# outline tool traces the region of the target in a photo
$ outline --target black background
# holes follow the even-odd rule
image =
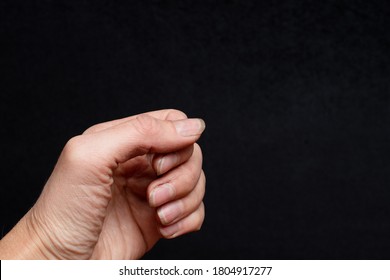
[[[145,258],[157,259],[364,259],[389,258],[390,250],[390,46],[389,19],[390,5],[388,1],[307,1],[182,1],[48,1],[28,1],[2,0],[0,4],[0,39],[1,179],[0,224],[3,236],[34,203],[50,173],[64,144],[70,138],[96,123],[161,108],[178,108],[190,116],[204,118],[208,127],[200,142],[204,153],[204,168],[207,175],[206,218],[202,231],[173,240],[162,240]]]

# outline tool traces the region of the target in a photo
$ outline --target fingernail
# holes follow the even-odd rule
[[[160,175],[165,173],[166,172],[176,164],[178,160],[178,157],[176,153],[172,153],[161,158],[158,163],[157,166],[157,175]]]
[[[160,232],[164,237],[169,238],[173,238],[177,236],[180,229],[180,227],[179,223],[175,223],[175,224],[168,226],[169,227],[160,228]]]
[[[175,121],[174,123],[176,130],[180,135],[185,137],[196,136],[200,134],[204,131],[205,127],[205,122],[201,119],[187,119],[183,120]]]
[[[162,224],[166,225],[172,222],[180,216],[182,212],[182,207],[177,203],[172,203],[158,209],[157,213]]]
[[[175,197],[175,191],[172,185],[170,184],[164,184],[157,187],[151,192],[149,200],[152,207],[157,207],[169,201]]]

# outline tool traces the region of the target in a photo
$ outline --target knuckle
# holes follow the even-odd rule
[[[87,152],[88,154],[88,150],[86,144],[86,139],[81,135],[72,138],[67,142],[64,148],[62,153],[62,157],[68,162],[74,163],[81,162],[85,161],[88,157]]]
[[[197,210],[202,202],[204,198],[205,194],[205,182],[201,177],[196,185],[194,189],[191,193],[191,200],[193,204],[193,210]]]
[[[204,186],[206,185],[206,176],[204,171],[202,168],[201,172],[201,176],[200,179],[201,179]]]
[[[174,119],[172,120],[179,119],[186,119],[187,117],[187,115],[183,112],[179,110],[175,109],[168,109],[167,112],[166,116],[168,116],[165,118],[170,119]]]
[[[186,183],[195,186],[195,185],[199,179],[199,175],[195,168],[190,167],[192,166],[187,166],[186,165],[182,166],[183,173]]]
[[[159,129],[159,127],[156,119],[146,114],[143,114],[136,117],[134,123],[134,127],[137,131],[139,133],[142,135],[149,136],[154,136],[158,133]]]
[[[200,202],[202,201],[205,195],[205,181],[202,181],[199,186],[198,188],[199,188],[197,195],[197,201]]]
[[[97,132],[101,129],[101,125],[99,124],[95,124],[97,125],[94,125],[86,129],[83,133],[85,136],[85,134],[89,134]]]
[[[195,143],[194,146],[195,151],[199,153],[203,153],[202,152],[200,145],[197,143]]]
[[[197,231],[201,230],[204,220],[205,216],[204,206],[203,201],[199,209],[198,210],[198,215],[197,219],[198,218],[196,226],[195,231]]]
[[[194,145],[194,150],[193,154],[198,157],[199,157],[199,161],[201,162],[202,165],[203,157],[202,150],[200,146],[200,144],[199,146],[196,142]]]

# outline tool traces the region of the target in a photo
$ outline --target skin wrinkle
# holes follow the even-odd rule
[[[62,257],[60,258],[71,259],[71,255],[79,256],[83,259],[85,259],[85,248],[91,251],[87,248],[93,248],[93,245],[97,243],[98,238],[92,240],[87,244],[82,244],[78,241],[69,236],[69,231],[73,231],[72,230],[68,228],[56,233],[60,233],[52,236],[55,237],[55,241],[52,241],[52,244],[59,244],[53,247],[59,252]],[[79,223],[76,223],[76,219],[74,219],[73,230],[76,231],[82,236],[89,233],[91,230],[84,225]],[[50,234],[46,234],[50,237]]]
[[[35,220],[33,211],[31,211],[27,214],[30,215],[30,219],[25,219],[26,229],[28,233],[29,236],[34,237],[36,237],[31,239],[33,246],[38,249],[39,252],[48,259],[50,259],[50,256],[46,252],[50,252],[50,254],[54,256],[54,252],[51,252],[47,248],[39,244],[45,244],[42,239],[42,237],[38,234],[37,233],[38,231],[34,228],[38,225],[33,221]],[[40,242],[37,241],[38,238]]]
[[[115,183],[111,186],[111,191],[113,194],[113,198],[109,202],[108,208],[113,208],[115,203],[119,203],[114,199],[114,197],[119,195],[114,193],[120,192],[119,193],[123,192],[123,186],[122,186]],[[99,250],[100,252],[102,247],[107,249],[102,251],[108,251],[109,251],[109,255],[104,258],[109,259],[113,259],[114,257],[113,252],[110,251],[105,239],[103,239],[103,243],[97,251],[95,249],[92,257],[94,258],[99,254]],[[116,239],[119,236],[123,243],[124,239],[124,235],[122,234],[116,234],[115,237]],[[120,219],[116,210],[110,215],[114,215],[116,220]],[[112,217],[113,216],[110,217],[106,216],[106,218],[103,222],[102,228],[103,227],[108,226],[105,224],[109,221],[105,220]],[[99,233],[99,239],[101,239],[101,235]],[[118,229],[122,232],[121,228]],[[110,238],[114,238],[111,235]],[[120,249],[123,250],[123,248]]]
[[[119,216],[119,215],[117,211],[115,211],[114,214],[116,218],[116,220],[120,220],[122,218],[120,217]],[[123,241],[125,241],[124,238],[125,240],[125,236],[124,234],[121,234],[120,237]],[[119,230],[123,233],[123,228],[120,227]],[[130,215],[132,215],[131,211],[129,208]],[[124,192],[124,190],[120,191],[123,192]],[[116,203],[115,201],[112,203]]]
[[[201,172],[201,155],[198,149],[194,149],[194,143],[201,135],[183,136],[176,133],[172,122],[144,116],[140,118],[152,122],[152,126],[144,131],[157,129],[158,137],[147,137],[136,132],[130,141],[125,141],[134,131],[134,124],[127,123],[113,127],[107,122],[104,130],[100,131],[98,125],[81,136],[74,137],[68,142],[60,156],[55,167],[31,213],[24,217],[35,226],[28,229],[31,233],[28,237],[22,235],[26,223],[21,222],[0,241],[0,249],[6,248],[7,252],[0,250],[0,256],[15,257],[15,252],[23,252],[13,240],[27,239],[36,238],[28,249],[30,258],[48,259],[102,259],[113,258],[118,259],[139,258],[154,246],[162,236],[160,230],[162,225],[157,216],[157,208],[150,207],[148,197],[152,189],[162,183],[171,183],[174,191],[180,193],[165,203],[171,202],[180,197],[190,196],[196,187],[201,193],[205,186],[194,180]],[[194,219],[182,225],[186,226],[176,236],[189,231],[197,226],[190,223],[202,223],[203,219]],[[187,122],[189,131],[194,129],[196,119],[192,119]],[[161,175],[157,176],[158,157],[165,158],[160,166]],[[170,151],[166,154],[155,154],[154,151]],[[186,121],[182,120],[180,124],[185,129]],[[168,157],[177,157],[176,163],[174,159],[167,161]],[[193,206],[199,205],[199,201],[193,200]],[[147,151],[139,150],[149,146]],[[184,216],[191,214],[185,210]],[[140,151],[148,154],[139,155]],[[141,137],[146,137],[145,142]]]
[[[39,217],[37,217],[37,213],[35,211],[31,211],[31,218],[28,229],[32,229],[33,235],[37,237],[40,242],[43,246],[44,247],[38,246],[38,247],[43,254],[47,259],[56,258],[60,258],[60,255],[56,254],[59,252],[55,245],[54,241],[52,237],[46,233],[46,228],[40,221]]]

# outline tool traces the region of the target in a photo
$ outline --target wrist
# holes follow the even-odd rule
[[[0,259],[17,259],[21,260],[44,259],[55,259],[54,255],[49,252],[39,236],[39,234],[34,227],[31,218],[31,209],[17,224],[0,242]]]

